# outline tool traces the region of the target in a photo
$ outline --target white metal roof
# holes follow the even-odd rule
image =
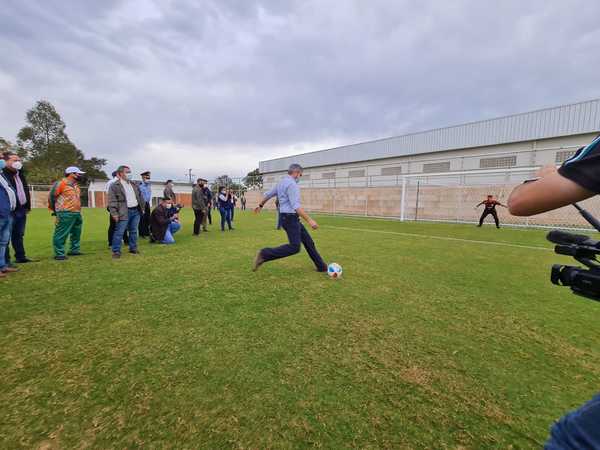
[[[600,99],[592,100],[464,124],[355,144],[259,162],[260,173],[268,173],[286,170],[290,163],[298,163],[305,167],[315,167],[420,154],[475,147],[525,141],[596,132],[600,131]]]

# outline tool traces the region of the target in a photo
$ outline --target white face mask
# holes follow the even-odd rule
[[[168,209],[171,209],[172,208],[172,204],[171,203],[167,203],[166,205],[165,203],[165,207]]]
[[[23,166],[21,161],[17,161],[11,164],[12,168],[18,171],[22,169]]]
[[[125,180],[129,180],[131,175],[129,174],[131,173],[128,173],[124,172],[123,175],[123,179]]]

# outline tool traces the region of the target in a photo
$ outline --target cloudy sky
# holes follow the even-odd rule
[[[0,10],[0,135],[13,141],[24,120],[25,111],[41,98],[53,103],[66,121],[68,135],[89,156],[107,157],[110,169],[124,161],[139,169],[152,168],[157,176],[182,178],[189,167],[198,175],[212,176],[224,173],[239,176],[258,166],[259,160],[550,106],[600,97],[600,2],[585,0],[454,0],[450,1],[356,0],[176,0],[60,0],[3,0]]]

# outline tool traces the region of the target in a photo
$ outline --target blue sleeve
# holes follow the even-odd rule
[[[264,194],[263,198],[265,202],[276,196],[277,192],[277,185]]]
[[[300,190],[299,186],[295,183],[293,183],[288,186],[287,191],[288,198],[289,202],[294,210],[296,210],[301,207],[301,201]]]
[[[600,421],[600,395],[598,395],[575,411],[569,413],[560,419],[551,429],[551,436],[544,446],[545,450],[580,449],[595,449],[600,448],[600,427],[597,426]]]

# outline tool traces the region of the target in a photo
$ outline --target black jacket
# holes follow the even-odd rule
[[[23,171],[19,171],[18,173],[23,185],[24,191],[25,191],[26,201],[25,205],[20,205],[17,200],[17,206],[16,211],[21,209],[27,211],[31,211],[31,196],[30,189]],[[5,177],[13,188],[15,195],[17,191],[16,186],[15,176],[15,172],[10,171],[8,168],[4,168],[3,173]]]
[[[171,221],[170,215],[167,209],[163,205],[158,205],[151,213],[150,221],[150,225],[151,235],[154,240],[159,241],[163,241],[168,228]]]

